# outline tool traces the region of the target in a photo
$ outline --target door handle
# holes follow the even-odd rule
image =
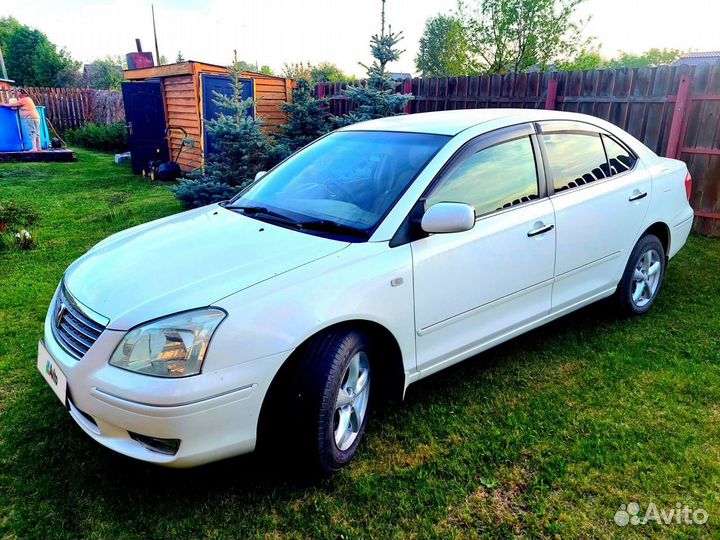
[[[533,237],[550,231],[554,229],[554,225],[550,223],[550,225],[541,226],[540,228],[534,229],[528,232],[527,235],[529,237]]]
[[[642,199],[648,195],[648,193],[646,192],[641,192],[637,191],[633,193],[633,194],[629,199],[630,202],[638,201],[638,200]]]
[[[128,122],[126,126],[127,132],[128,130],[128,135],[131,136],[133,135],[133,124],[132,122]]]

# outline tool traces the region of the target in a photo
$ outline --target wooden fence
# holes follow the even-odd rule
[[[607,120],[632,134],[659,154],[685,160],[694,180],[691,204],[696,211],[695,229],[702,234],[720,236],[720,62],[711,65],[602,70],[512,74],[476,77],[418,78],[399,83],[396,91],[413,94],[414,98],[405,110],[410,113],[457,109],[498,107],[541,108],[584,113]],[[355,107],[342,93],[348,83],[327,83],[316,86],[316,96],[329,98],[329,107],[332,114],[343,115]]]
[[[46,117],[57,131],[61,132],[69,128],[78,128],[88,122],[106,124],[123,121],[125,117],[121,92],[116,91],[73,88],[53,88],[25,87],[28,93],[36,104],[45,107]],[[11,97],[17,97],[17,87],[0,88],[0,102],[6,103]]]

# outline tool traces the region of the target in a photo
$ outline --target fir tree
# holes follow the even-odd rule
[[[297,80],[297,86],[292,93],[292,102],[280,106],[287,116],[287,124],[283,126],[279,142],[287,148],[287,154],[291,153],[305,146],[326,133],[332,128],[329,122],[330,115],[327,109],[328,99],[316,99],[313,94],[313,85],[310,80],[301,78]]]
[[[252,98],[242,100],[242,85],[241,80],[243,69],[235,51],[233,63],[227,68],[233,80],[233,93],[229,97],[215,91],[214,103],[221,109],[217,117],[204,123],[217,151],[208,157],[203,171],[180,181],[180,185],[175,189],[176,195],[187,207],[201,206],[229,198],[238,192],[253,180],[256,173],[271,167],[275,161],[272,145],[261,130],[262,120],[254,118],[249,113],[254,103]]]
[[[367,78],[364,84],[350,87],[344,91],[345,95],[358,106],[354,111],[341,117],[336,117],[335,122],[339,125],[346,125],[361,121],[402,114],[406,104],[414,98],[411,94],[400,94],[395,92],[397,84],[387,71],[386,67],[391,62],[397,61],[404,51],[398,49],[397,45],[403,39],[402,32],[395,33],[389,26],[386,34],[385,15],[385,0],[382,0],[381,23],[381,33],[372,36],[370,46],[372,55],[374,59],[370,66],[360,63],[366,70]]]

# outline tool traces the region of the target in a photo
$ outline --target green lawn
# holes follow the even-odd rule
[[[0,203],[12,200],[34,206],[42,218],[32,231],[39,244],[35,250],[0,252],[0,536],[7,538],[223,538],[227,537],[428,538],[554,537],[565,538],[720,537],[720,241],[695,236],[671,264],[657,305],[646,317],[619,321],[604,304],[593,306],[410,387],[406,401],[372,420],[359,458],[341,474],[317,483],[303,482],[251,455],[192,470],[167,470],[124,458],[96,444],[77,427],[35,369],[36,346],[49,300],[65,268],[92,245],[112,232],[180,210],[168,188],[152,186],[103,154],[79,151],[77,164],[0,164]],[[616,525],[612,519],[621,504],[635,501],[668,510],[680,503],[709,512],[706,525]]]

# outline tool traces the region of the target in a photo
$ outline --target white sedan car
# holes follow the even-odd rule
[[[339,470],[358,450],[374,399],[401,398],[411,383],[602,298],[615,295],[618,307],[628,315],[647,313],[659,293],[667,263],[685,243],[694,218],[687,196],[691,181],[683,162],[657,156],[639,141],[607,122],[585,115],[539,110],[488,109],[417,114],[354,124],[323,137],[274,168],[232,200],[186,212],[120,232],[99,243],[69,267],[52,300],[38,354],[38,368],[79,426],[96,441],[127,456],[168,466],[187,467],[253,451],[260,442],[297,453],[324,474]]]

